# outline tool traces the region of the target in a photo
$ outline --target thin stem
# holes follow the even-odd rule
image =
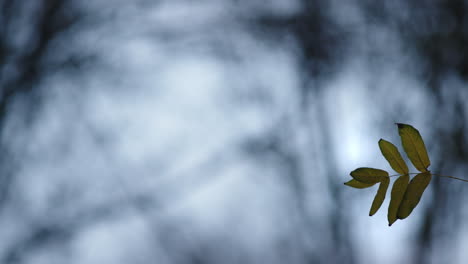
[[[399,174],[391,175],[388,177],[393,177],[407,175],[411,175],[420,174],[418,173],[409,173],[407,174]]]
[[[451,176],[436,174],[432,174],[432,175],[440,177],[443,177],[450,178],[466,182],[468,182],[468,180],[455,177]]]
[[[442,177],[449,178],[462,181],[467,182],[468,182],[468,180],[455,177],[451,176],[444,175],[431,173],[431,175],[439,177]],[[388,176],[389,177],[394,177],[406,175],[407,174],[397,174]],[[421,173],[408,173],[408,175],[412,175],[419,174]]]

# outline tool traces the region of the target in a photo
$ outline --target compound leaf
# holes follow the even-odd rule
[[[381,151],[386,160],[387,160],[392,168],[397,172],[401,174],[408,174],[409,172],[408,168],[400,153],[395,145],[394,145],[390,142],[383,139],[380,139],[378,143]]]
[[[398,128],[399,134],[401,138],[403,147],[413,165],[421,172],[426,172],[428,167],[430,166],[430,162],[424,142],[418,130],[410,125],[398,123]]]
[[[408,186],[406,190],[402,201],[399,207],[397,214],[398,219],[403,219],[409,216],[414,208],[417,206],[423,193],[429,184],[431,180],[432,176],[430,172],[424,172],[416,175],[411,181]]]
[[[363,183],[370,183],[368,184],[374,183],[374,184],[382,181],[383,179],[388,178],[389,174],[386,171],[378,169],[372,168],[362,167],[356,169],[349,174],[356,180]]]
[[[389,177],[385,177],[381,182],[372,204],[369,215],[371,216],[375,214],[381,206],[383,202],[385,199],[386,194],[390,181]]]
[[[389,226],[390,226],[397,220],[397,216],[398,210],[405,194],[409,181],[409,176],[408,174],[400,177],[394,182],[391,192],[391,199],[389,204],[388,213],[388,218]]]
[[[351,179],[350,181],[343,183],[346,185],[355,188],[361,189],[370,187],[376,184],[377,183],[363,183],[356,180],[355,179]]]

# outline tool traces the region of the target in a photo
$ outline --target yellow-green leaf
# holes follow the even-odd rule
[[[371,216],[375,214],[381,206],[383,202],[385,199],[386,193],[390,182],[389,177],[385,177],[380,184],[377,192],[373,201],[370,211],[369,215]]]
[[[397,216],[398,210],[405,194],[409,181],[409,175],[404,175],[400,177],[394,182],[391,192],[391,198],[388,210],[388,218],[389,226],[390,226],[397,220]]]
[[[344,184],[351,187],[361,189],[370,187],[376,184],[377,183],[363,183],[358,181],[354,179],[351,179],[351,180],[345,183]]]
[[[398,123],[399,134],[401,138],[403,147],[408,156],[410,160],[417,169],[422,172],[426,172],[428,167],[430,166],[430,162],[424,142],[418,130],[411,126],[412,125],[402,124]]]
[[[406,164],[396,146],[395,146],[390,142],[383,139],[380,139],[378,143],[381,151],[386,160],[387,160],[392,168],[397,172],[401,174],[408,174],[409,172],[408,168]]]
[[[351,172],[350,175],[356,180],[363,183],[377,183],[382,181],[383,179],[388,178],[389,174],[386,171],[378,169],[363,167],[362,168],[358,168]]]
[[[424,172],[418,174],[412,179],[407,188],[405,194],[401,203],[399,207],[397,215],[398,219],[403,219],[409,216],[414,208],[417,206],[423,193],[429,184],[431,180],[432,176],[430,172]]]

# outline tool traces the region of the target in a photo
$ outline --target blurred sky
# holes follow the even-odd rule
[[[293,16],[305,8],[301,1],[127,1],[72,1],[71,9],[79,10],[79,19],[50,42],[40,63],[46,70],[76,55],[87,59],[75,68],[62,66],[46,71],[35,86],[44,101],[30,125],[24,127],[25,101],[18,99],[12,104],[3,135],[16,163],[14,183],[8,202],[2,205],[0,221],[0,260],[9,263],[308,263],[302,248],[319,255],[321,247],[333,252],[333,229],[329,224],[336,220],[349,235],[356,263],[410,263],[417,230],[424,219],[423,213],[433,193],[430,189],[409,218],[388,227],[386,213],[389,195],[376,216],[368,217],[368,211],[376,189],[356,190],[343,186],[351,170],[365,166],[391,169],[379,152],[377,141],[384,137],[400,146],[395,122],[408,123],[419,129],[430,150],[436,148],[431,142],[436,102],[428,91],[426,80],[420,78],[423,64],[417,54],[409,50],[396,29],[388,24],[369,25],[361,1],[330,1],[322,13],[350,36],[333,64],[330,75],[305,85],[300,45],[292,34],[283,33],[264,38],[265,31],[252,29],[256,18],[266,14],[281,17]],[[297,198],[280,155],[273,154],[278,149],[298,159],[304,193],[303,202],[310,229],[304,231],[295,202]],[[451,263],[465,263],[468,257],[463,249],[467,244],[467,226],[460,226]],[[465,81],[454,74],[442,80],[442,87],[465,87]],[[468,98],[466,88],[446,88],[447,97]],[[308,95],[309,109],[301,109],[305,87],[314,91]],[[16,21],[27,39],[29,21]],[[332,220],[333,210],[343,211],[344,219]],[[342,203],[336,204],[332,188],[337,188]],[[22,43],[21,31],[11,35]],[[401,17],[410,17],[409,10],[402,9]],[[321,256],[316,256],[319,264],[331,256]],[[396,0],[394,10],[400,10]]]

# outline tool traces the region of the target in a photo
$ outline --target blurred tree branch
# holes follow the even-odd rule
[[[18,100],[22,101],[21,105],[25,108],[26,116],[22,117],[25,128],[33,121],[41,104],[41,91],[39,91],[39,84],[41,80],[47,73],[47,69],[44,64],[45,54],[51,42],[62,32],[70,28],[77,20],[79,16],[73,13],[69,5],[71,1],[53,0],[36,1],[34,6],[28,1],[2,0],[0,4],[0,122],[0,131],[4,131],[8,119],[11,114],[13,104]],[[0,209],[7,199],[12,184],[15,171],[19,165],[12,151],[8,145],[9,140],[1,132],[2,138],[0,142],[0,167],[1,171],[0,182]]]

